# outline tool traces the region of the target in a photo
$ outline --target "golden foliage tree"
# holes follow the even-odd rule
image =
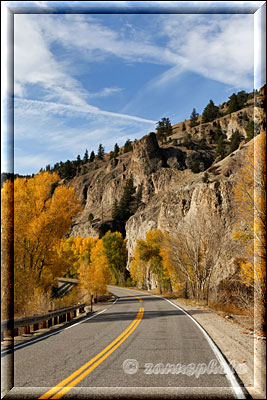
[[[126,240],[122,236],[121,232],[114,232],[108,231],[102,239],[105,254],[107,258],[109,265],[110,270],[113,276],[114,283],[121,285],[125,283],[126,279],[126,258],[127,254],[126,247]]]
[[[159,286],[159,291],[172,291],[171,284],[169,277],[166,271],[163,267],[163,259],[161,253],[163,238],[163,232],[158,229],[150,230],[147,232],[145,240],[138,239],[137,241],[135,254],[130,266],[130,272],[132,277],[135,281],[140,278],[143,279],[145,274],[152,277],[154,275]],[[148,269],[146,268],[145,264],[141,264],[139,267],[137,264],[140,260],[144,263],[147,263]],[[131,268],[133,268],[132,273]]]
[[[14,231],[14,225],[13,221],[14,211],[14,183],[10,180],[6,181],[2,190],[1,191],[1,262],[1,316],[4,321],[12,318],[13,290],[13,265],[14,253],[13,249]]]
[[[146,283],[144,283],[148,280],[149,276],[149,264],[140,258],[138,247],[136,245],[134,252],[133,257],[130,264],[130,275],[133,282],[142,288],[144,287],[145,288],[146,287]]]
[[[80,210],[80,204],[76,197],[74,189],[63,186],[57,186],[59,179],[58,175],[54,173],[44,172],[38,174],[31,178],[17,178],[14,182],[14,309],[15,315],[21,315],[33,312],[38,298],[49,289],[54,277],[58,275],[62,271],[55,268],[55,263],[56,247],[61,239],[69,230],[72,223],[72,219]],[[10,189],[10,184],[7,180],[3,185],[2,194],[2,210],[3,214],[2,223],[3,241],[5,242],[9,234],[7,222],[8,210],[9,206],[8,201],[8,193]]]
[[[89,264],[91,261],[91,252],[97,241],[96,238],[89,237],[83,238],[79,236],[75,238],[72,236],[66,239],[62,239],[56,248],[57,254],[55,262],[63,271],[63,275],[70,278],[78,278],[78,271],[80,266],[82,262],[87,261]]]
[[[254,290],[257,321],[261,330],[264,324],[264,317],[266,310],[266,207],[266,133],[264,132],[251,141],[246,155],[245,160],[240,172],[238,181],[234,187],[234,198],[237,206],[238,222],[238,227],[233,236],[240,243],[243,255],[238,261],[241,267],[241,278],[247,286],[253,287]]]
[[[80,284],[83,289],[87,292],[89,296],[93,295],[96,297],[106,293],[107,289],[106,285],[110,283],[111,277],[108,260],[105,254],[105,250],[103,246],[102,240],[101,239],[96,242],[95,246],[91,249],[91,260],[84,260],[81,264],[79,270],[79,274]]]

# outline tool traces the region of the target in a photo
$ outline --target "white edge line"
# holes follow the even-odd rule
[[[158,297],[165,300],[181,311],[189,317],[199,328],[208,342],[215,355],[220,363],[223,367],[227,378],[230,383],[235,394],[237,399],[246,399],[246,397],[241,387],[237,381],[235,377],[228,364],[224,358],[221,352],[215,343],[212,339],[203,328],[200,323],[193,318],[188,312],[171,301],[162,296],[157,295],[143,292],[140,291],[139,293],[148,294],[155,297]],[[132,290],[132,291],[137,292],[137,291]]]
[[[64,330],[70,329],[71,328],[88,320],[89,320],[102,313],[107,310],[105,309],[95,314],[94,315],[80,321],[70,326],[63,329]]]
[[[180,310],[188,316],[199,328],[202,332],[209,344],[217,358],[223,367],[226,374],[226,376],[228,380],[231,384],[237,398],[238,399],[246,399],[246,398],[242,389],[236,379],[228,364],[224,358],[221,352],[217,346],[198,321],[197,321],[186,311],[171,301],[163,297],[157,295],[153,295],[160,298],[161,298],[165,300]]]
[[[18,345],[14,346],[13,352],[14,351],[20,348],[25,347],[31,344],[47,338],[65,330],[69,329],[79,324],[91,319],[107,310],[108,309],[105,309],[91,316],[68,327],[63,328],[59,331],[50,333],[45,336],[43,336],[40,338],[33,339]],[[12,350],[8,349],[6,349],[1,351],[1,356],[3,356]],[[115,301],[112,304],[112,305],[116,303],[118,301],[119,297],[116,297]]]
[[[71,328],[88,320],[93,318],[107,310],[105,309],[95,314],[94,315],[80,321],[68,327],[63,328],[56,332],[53,332],[39,338],[33,339],[21,344],[15,345],[13,351],[14,351],[22,347],[25,347],[36,342],[43,340],[49,337],[57,334],[63,331]],[[1,352],[1,355],[5,355],[7,353],[11,351],[11,349],[6,349]]]

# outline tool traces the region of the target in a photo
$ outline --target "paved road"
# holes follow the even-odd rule
[[[176,306],[165,299],[125,288],[109,287],[110,291],[118,297],[115,303],[80,323],[72,325],[43,340],[14,351],[14,387],[5,398],[89,398],[104,398],[114,394],[115,398],[128,396],[132,398],[138,395],[142,398],[156,396],[160,398],[247,398],[229,369],[223,369],[219,354],[215,355],[212,342],[192,319]]]

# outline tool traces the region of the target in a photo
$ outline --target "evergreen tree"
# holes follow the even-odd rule
[[[243,90],[237,93],[237,99],[238,109],[242,109],[245,105],[245,102],[246,104],[248,98],[248,94]]]
[[[116,143],[114,147],[113,156],[116,157],[119,155],[119,147],[117,143]]]
[[[73,162],[72,162],[69,160],[67,160],[64,164],[63,162],[62,174],[62,178],[70,179],[74,177],[76,172]]]
[[[224,140],[222,136],[218,139],[216,153],[216,156],[220,156],[222,160],[226,155],[226,152]]]
[[[254,121],[252,120],[250,120],[248,124],[248,126],[246,130],[247,134],[247,141],[251,140],[254,136]]]
[[[114,222],[114,226],[115,230],[120,231],[124,237],[125,235],[125,224],[128,219],[135,213],[140,203],[137,204],[138,193],[135,197],[136,188],[135,190],[132,175],[126,182],[124,190],[121,198],[119,202],[116,200],[114,201],[112,209],[112,218]]]
[[[186,130],[186,126],[184,121],[182,127],[182,131],[185,131]]]
[[[162,120],[157,123],[156,132],[157,139],[161,141],[162,144],[165,139],[166,139],[166,137],[171,135],[172,133],[172,127],[171,123],[169,119],[164,117]]]
[[[233,134],[231,138],[230,145],[229,153],[230,152],[231,153],[236,150],[238,149],[240,142],[241,144],[242,138],[242,137],[239,130],[237,128],[236,130]]]
[[[202,123],[210,122],[219,117],[219,109],[214,103],[211,99],[209,103],[207,106],[206,106],[203,112],[202,117]]]
[[[234,92],[229,98],[230,99],[228,104],[227,113],[232,113],[236,111],[238,111],[239,107],[238,106],[238,101],[237,96]]]
[[[115,200],[112,207],[112,219],[114,220],[118,220],[119,216],[119,208],[118,201],[116,198]]]
[[[216,124],[215,135],[215,142],[218,143],[219,138],[222,137],[223,137],[224,140],[226,138],[224,133],[222,131],[220,123],[218,122],[217,126]]]
[[[93,150],[90,155],[89,162],[93,162],[95,158],[95,154]]]
[[[98,157],[99,160],[103,160],[105,152],[104,154],[104,148],[102,144],[99,144],[98,153],[97,157]]]
[[[124,153],[126,153],[132,151],[133,149],[130,139],[127,139],[126,143],[125,141],[124,149]]]
[[[84,155],[83,162],[84,164],[88,162],[88,152],[87,148]]]
[[[187,148],[189,149],[193,149],[194,147],[194,143],[193,143],[191,134],[187,134],[183,141],[183,145]]]
[[[190,116],[190,126],[191,128],[197,125],[197,121],[199,114],[197,113],[195,108],[193,108],[193,110]]]
[[[79,166],[83,163],[82,162],[80,156],[81,155],[78,155],[76,161],[76,165]]]

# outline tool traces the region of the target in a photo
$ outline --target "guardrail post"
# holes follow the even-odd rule
[[[34,323],[33,326],[33,330],[35,331],[39,329],[39,323]]]
[[[17,336],[23,334],[29,334],[33,331],[39,330],[41,328],[48,328],[59,323],[63,322],[70,321],[74,318],[80,314],[84,312],[85,303],[81,303],[74,306],[58,310],[50,311],[47,313],[40,315],[36,315],[28,317],[23,317],[10,321],[9,320],[1,322],[1,340],[12,340],[13,336]],[[14,324],[14,328],[10,329],[10,326]]]
[[[41,324],[43,329],[47,328],[47,320],[44,320],[44,322],[43,320]]]
[[[24,329],[24,334],[30,334],[30,326],[25,326]]]

